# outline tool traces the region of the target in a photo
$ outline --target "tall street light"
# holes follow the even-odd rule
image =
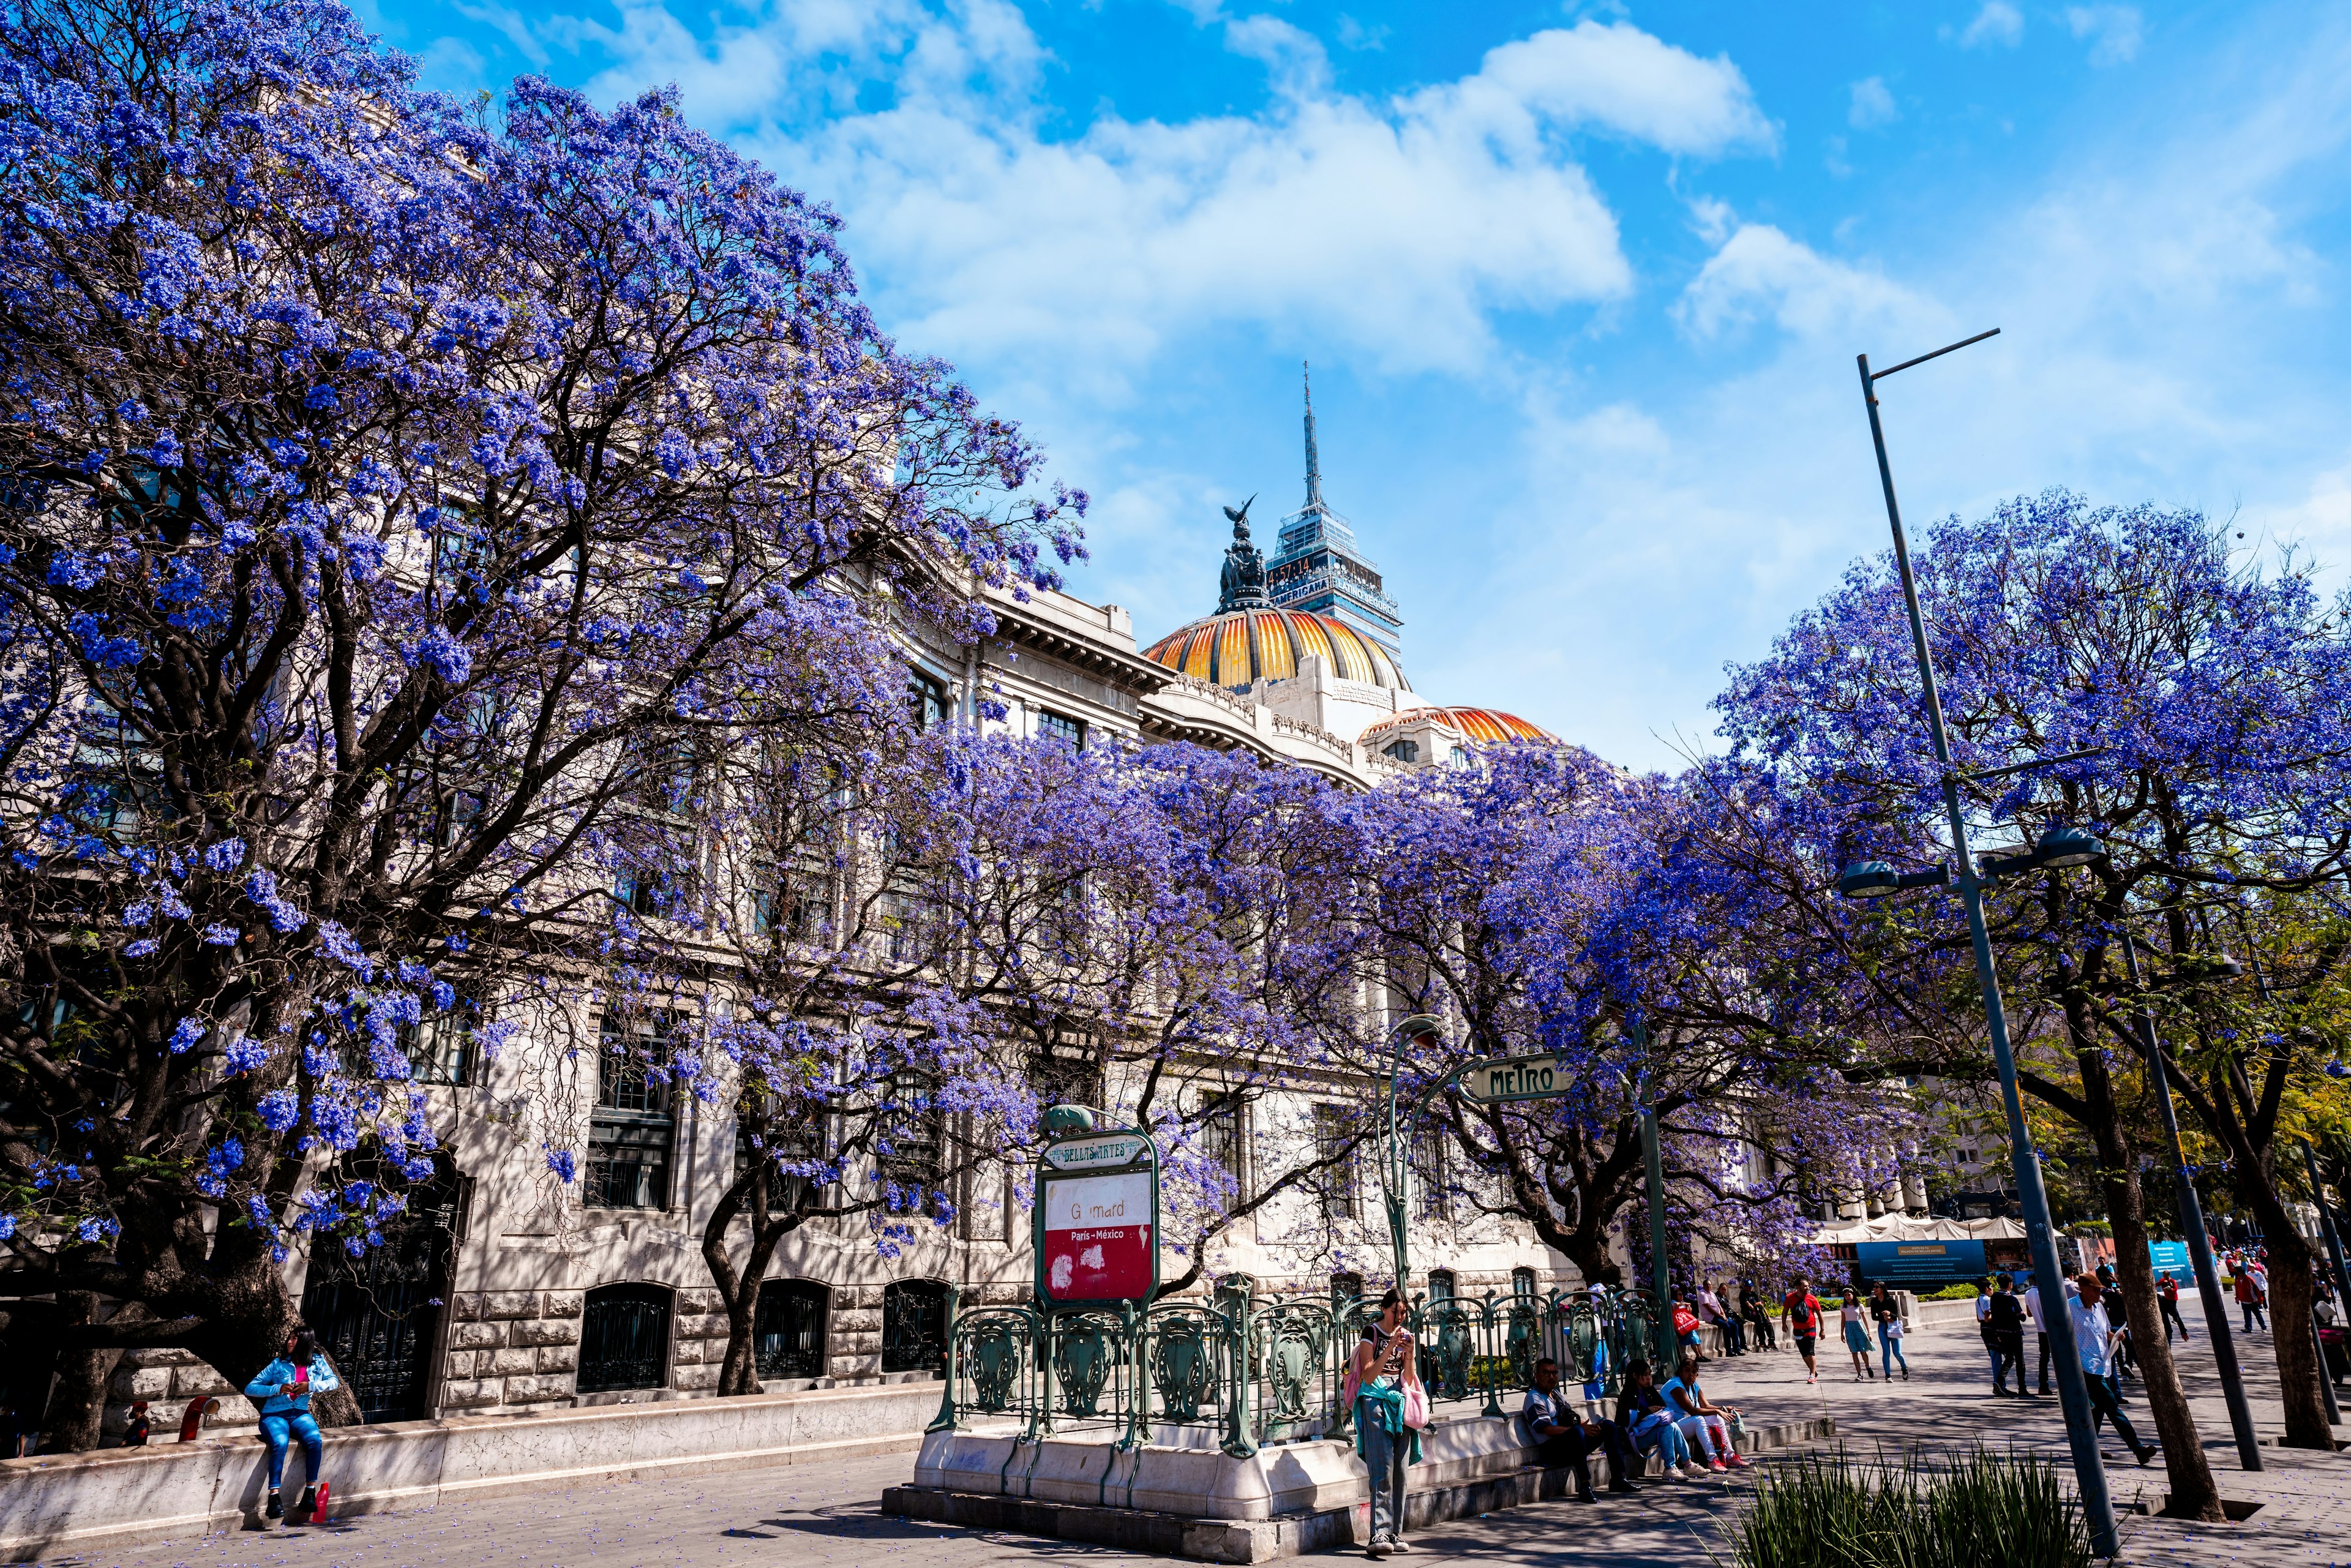
[[[1982,904],[1980,883],[1968,846],[1966,821],[1907,546],[1883,434],[1876,381],[1997,334],[1997,328],[1873,374],[1865,353],[1856,358],[1923,693],[1925,708],[1941,779],[1961,897],[1967,912],[1991,1047],[2008,1117],[2011,1158],[2037,1280],[2055,1287],[2047,1318],[2079,1496],[2095,1555],[2110,1559],[2118,1554],[2116,1521],[2062,1279],[2039,1159],[2026,1122]],[[2053,865],[2087,863],[2095,851],[2076,861],[2059,854],[2039,863]]]
[[[1440,1039],[1442,1021],[1431,1014],[1413,1014],[1392,1027],[1390,1067],[1385,1088],[1383,1155],[1379,1173],[1383,1197],[1391,1232],[1395,1288],[1409,1298],[1409,1266],[1407,1244],[1407,1203],[1408,1159],[1400,1124],[1411,1114],[1399,1115],[1397,1083],[1406,1043]]]

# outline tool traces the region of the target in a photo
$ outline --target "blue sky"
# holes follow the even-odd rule
[[[1212,608],[1225,502],[1263,491],[1262,517],[1300,500],[1299,361],[1312,360],[1327,497],[1352,519],[1404,606],[1405,668],[1437,699],[1507,707],[1627,764],[1657,766],[1706,739],[1724,661],[1748,658],[1885,533],[1852,356],[1888,362],[1993,325],[2003,336],[1883,385],[1896,473],[1912,522],[2049,486],[2233,514],[2250,549],[2298,545],[2339,583],[2351,550],[2351,383],[2341,268],[2351,183],[2351,5],[1944,4],[1546,5],[1167,0],[776,0],[748,6],[656,0],[374,0],[369,19],[440,88],[470,94],[532,70],[609,99],[675,80],[688,114],[844,214],[847,245],[876,309],[906,345],[953,360],[990,405],[1024,423],[1097,505],[1075,591],[1127,606],[1146,640]]]

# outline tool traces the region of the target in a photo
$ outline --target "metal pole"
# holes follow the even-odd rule
[[[2149,1066],[2151,1092],[2160,1110],[2173,1162],[2178,1206],[2188,1242],[2241,1469],[2255,1471],[2264,1469],[2246,1396],[2199,1198],[2185,1157],[2175,1106],[2168,1088],[2165,1054],[2150,1013],[2142,1001],[2137,1023]],[[2135,992],[2144,995],[2134,940],[2126,925],[2121,932],[2127,977]]]
[[[1654,1106],[1642,1106],[1641,1124],[1646,1174],[1647,1201],[1652,1263],[1653,1304],[1662,1334],[1672,1322],[1669,1267],[1666,1250],[1665,1197],[1658,1124]]]
[[[2344,1251],[2331,1207],[2327,1203],[2313,1145],[2304,1139],[2304,1151],[2313,1203],[2320,1216],[2322,1232],[2335,1278],[2337,1316],[2351,1321],[2351,1272],[2346,1272]],[[2320,1371],[2322,1383],[2332,1394],[2333,1376],[2325,1359],[2323,1337],[2320,1345]]]
[[[1981,900],[1981,886],[1969,846],[1959,787],[1883,433],[1866,354],[1856,360],[1923,690],[1924,704],[1943,786],[1960,893],[1967,914],[1990,1038],[2008,1119],[2014,1171],[2036,1278],[2055,1292],[2043,1298],[2053,1309],[2045,1313],[2080,1499],[2095,1554],[2111,1560],[2119,1552],[2115,1518],[2062,1279],[2039,1159],[2026,1122]]]
[[[1406,1226],[1406,1185],[1408,1171],[1400,1145],[1397,1087],[1405,1040],[1434,1038],[1440,1021],[1428,1014],[1415,1014],[1398,1022],[1391,1031],[1391,1065],[1385,1088],[1384,1151],[1380,1172],[1384,1200],[1391,1231],[1395,1288],[1409,1299],[1409,1270]]]

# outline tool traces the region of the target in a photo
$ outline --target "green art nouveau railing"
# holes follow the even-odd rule
[[[1042,1313],[1028,1303],[960,1310],[950,1291],[945,1388],[935,1431],[992,1422],[1017,1425],[1023,1441],[1089,1432],[1121,1448],[1142,1445],[1209,1447],[1246,1457],[1260,1446],[1345,1434],[1352,1413],[1338,1405],[1348,1360],[1377,1309],[1353,1299],[1257,1298],[1243,1285],[1221,1288],[1212,1299],[1172,1298],[1148,1307]],[[1564,1385],[1596,1385],[1603,1397],[1614,1397],[1628,1361],[1655,1358],[1660,1340],[1646,1291],[1610,1293],[1597,1309],[1583,1291],[1415,1301],[1409,1315],[1422,1375],[1434,1404],[1478,1402],[1478,1415],[1502,1416],[1509,1396],[1531,1385],[1538,1360],[1556,1359]]]

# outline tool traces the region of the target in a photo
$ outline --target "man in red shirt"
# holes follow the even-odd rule
[[[1808,1280],[1799,1276],[1783,1299],[1783,1319],[1806,1365],[1808,1384],[1817,1383],[1815,1344],[1821,1319],[1821,1308],[1818,1300],[1810,1292]]]

